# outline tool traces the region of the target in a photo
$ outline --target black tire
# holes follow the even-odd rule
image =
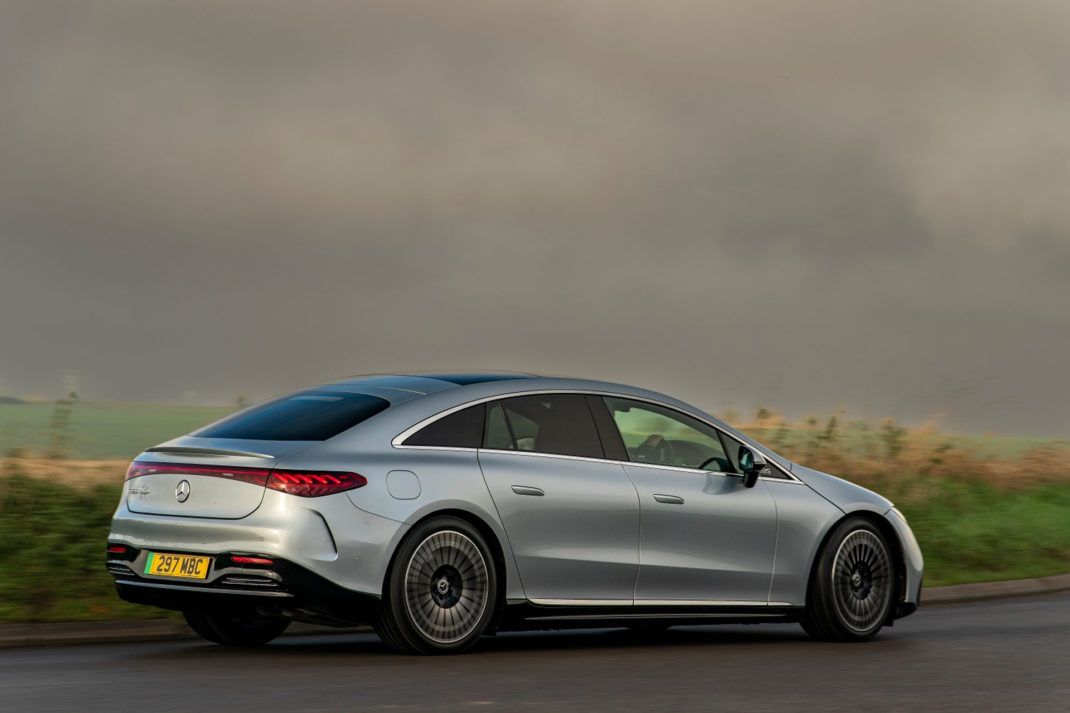
[[[834,529],[814,565],[807,597],[806,611],[801,626],[814,639],[832,641],[862,641],[874,638],[891,614],[895,594],[896,580],[893,550],[880,530],[868,520],[856,517],[845,520]]]
[[[211,642],[229,646],[250,647],[261,646],[278,637],[290,624],[289,619],[259,617],[254,615],[232,613],[221,611],[184,611],[184,616],[191,629],[201,637]]]
[[[213,643],[219,644],[223,643],[220,637],[210,625],[202,612],[196,611],[184,611],[183,614],[188,625],[197,635],[206,640]]]
[[[403,652],[429,654],[458,653],[471,648],[486,631],[494,615],[497,593],[497,577],[490,548],[480,533],[468,523],[456,517],[437,517],[420,524],[409,533],[398,548],[384,588],[384,595],[375,629],[388,648]]]
[[[808,618],[805,617],[799,622],[805,633],[816,640],[824,640],[825,638],[821,632],[814,625]]]

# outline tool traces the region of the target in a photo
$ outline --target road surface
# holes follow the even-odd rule
[[[796,625],[775,625],[683,628],[644,638],[621,630],[508,634],[485,639],[472,654],[448,657],[412,657],[388,653],[372,635],[287,637],[258,650],[236,650],[193,641],[0,650],[0,711],[204,712],[285,711],[552,711],[556,712],[697,711],[912,711],[1070,711],[1070,593],[1056,595],[995,602],[925,607],[867,644],[828,644],[809,641]]]

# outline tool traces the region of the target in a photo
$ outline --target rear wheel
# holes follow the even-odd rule
[[[806,633],[817,639],[839,641],[863,641],[875,636],[889,616],[895,591],[895,575],[890,546],[878,528],[863,518],[850,518],[836,527],[816,562],[810,585],[805,617],[801,623]]]
[[[387,645],[396,650],[412,653],[453,653],[463,651],[474,645],[489,626],[495,607],[497,588],[496,574],[488,545],[479,532],[465,521],[450,516],[430,520],[414,529],[400,545],[389,575],[384,598],[375,630]]]
[[[220,611],[184,611],[184,616],[191,629],[201,637],[211,642],[231,646],[253,647],[268,643],[285,631],[291,621],[284,619],[260,617]]]

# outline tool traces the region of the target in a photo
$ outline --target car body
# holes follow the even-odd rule
[[[682,401],[644,389],[598,381],[504,373],[371,375],[315,387],[240,412],[193,433],[145,450],[133,463],[108,536],[108,564],[122,599],[182,611],[201,636],[226,644],[258,644],[273,638],[292,620],[334,625],[373,624],[389,646],[405,651],[438,652],[466,650],[484,633],[510,629],[797,620],[818,639],[861,640],[918,607],[922,575],[922,554],[904,518],[880,494],[791,462],[731,427]]]

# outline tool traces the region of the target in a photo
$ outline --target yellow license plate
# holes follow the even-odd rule
[[[163,553],[157,553],[149,552],[145,569],[146,574],[181,578],[198,579],[203,579],[207,578],[211,557]]]

